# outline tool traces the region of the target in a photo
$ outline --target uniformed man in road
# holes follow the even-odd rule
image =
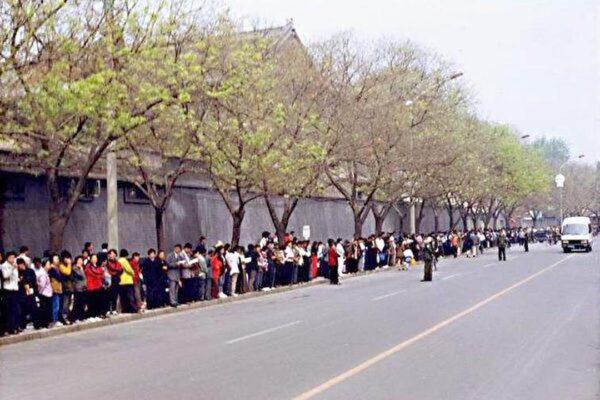
[[[431,236],[428,236],[424,242],[423,254],[424,264],[424,276],[423,281],[432,281],[432,268],[433,260],[435,256],[433,246],[432,244],[433,240]]]
[[[499,261],[506,261],[506,248],[508,240],[507,239],[506,231],[502,228],[498,237],[498,255]]]

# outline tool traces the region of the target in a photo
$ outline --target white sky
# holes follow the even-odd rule
[[[588,162],[600,159],[600,0],[494,0],[280,0],[225,0],[234,16],[260,20],[265,24],[282,25],[291,17],[301,39],[306,43],[326,38],[340,31],[353,31],[359,39],[370,41],[385,38],[411,39],[422,46],[439,54],[465,73],[464,79],[473,90],[477,107],[481,116],[495,121],[509,123],[525,134],[563,137],[570,145],[574,154],[584,153]]]

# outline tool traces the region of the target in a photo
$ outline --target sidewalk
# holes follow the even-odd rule
[[[294,285],[277,287],[270,291],[251,292],[234,297],[230,297],[206,301],[202,301],[181,305],[176,308],[168,307],[150,310],[146,310],[144,313],[128,314],[122,314],[114,316],[98,321],[83,322],[71,325],[46,329],[28,331],[15,335],[0,337],[0,347],[3,346],[27,341],[52,337],[74,332],[76,332],[143,319],[151,318],[162,315],[183,312],[227,303],[236,302],[263,296],[285,292],[301,288],[325,284],[329,282],[327,279],[320,277],[308,282],[301,283]],[[398,269],[390,267],[386,269],[382,269],[341,276],[340,281],[382,272],[396,271]]]

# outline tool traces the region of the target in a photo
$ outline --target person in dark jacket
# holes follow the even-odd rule
[[[81,321],[85,319],[86,303],[86,296],[87,286],[85,270],[82,256],[77,256],[74,261],[74,264],[72,270],[72,275],[74,295],[74,299],[72,317],[72,321]]]
[[[29,322],[34,322],[34,327],[38,329],[38,325],[35,321],[35,317],[38,315],[36,298],[37,294],[37,281],[35,271],[29,267],[23,258],[19,258],[16,260],[19,276],[19,301],[21,313],[19,323],[20,329],[24,330]]]
[[[499,261],[506,261],[506,254],[507,238],[506,233],[504,229],[502,229],[498,237],[498,255]]]
[[[147,253],[147,257],[143,259],[140,266],[146,288],[146,294],[147,308],[152,309],[162,307],[165,305],[166,274],[167,270],[167,266],[165,262],[157,258],[157,253],[155,249],[149,249]]]
[[[431,237],[427,237],[424,242],[423,254],[424,266],[424,276],[423,281],[432,281],[432,266],[434,258],[434,250],[432,245],[432,241],[433,241]]]
[[[120,263],[117,259],[117,251],[114,249],[110,249],[107,254],[107,260],[106,264],[108,272],[110,276],[110,284],[108,296],[108,312],[114,314],[118,314],[117,305],[119,296],[120,284],[120,278],[123,273],[123,268]],[[100,260],[100,254],[99,257]]]

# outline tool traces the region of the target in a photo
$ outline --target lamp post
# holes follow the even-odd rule
[[[570,161],[567,160],[559,166],[559,173],[555,176],[555,180],[556,186],[559,190],[560,200],[560,223],[561,227],[564,218],[563,197],[563,192],[565,177],[562,173],[563,167]],[[584,158],[586,156],[583,154],[579,154],[577,158],[580,159]]]

